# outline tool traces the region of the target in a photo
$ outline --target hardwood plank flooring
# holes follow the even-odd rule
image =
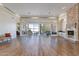
[[[0,56],[18,56],[19,54],[19,57],[22,53],[22,49],[21,51],[22,47],[21,49],[19,42],[15,39],[14,40],[13,39],[11,43],[6,45],[7,46],[3,45],[4,46],[0,47]]]
[[[25,36],[19,37],[14,41],[13,42],[10,47],[9,47],[6,49],[4,49],[0,50],[0,55],[6,55],[10,56],[8,55],[19,56],[78,56],[79,54],[79,43],[73,43],[72,41],[68,40],[65,39],[61,37],[53,36],[51,37],[50,35],[49,37],[42,35],[38,36],[40,35],[34,35],[30,36]],[[4,51],[5,50],[7,51]]]
[[[41,36],[43,35],[39,36],[33,36],[29,37],[25,36],[20,38],[21,45],[22,45],[24,53],[23,51],[23,55],[32,56],[60,56],[65,55],[70,56],[75,55],[73,56],[79,55],[79,50],[78,52],[79,48],[79,44],[78,43],[74,43],[61,37],[51,36],[53,37]]]

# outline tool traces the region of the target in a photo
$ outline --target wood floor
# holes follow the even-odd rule
[[[13,40],[12,41],[10,44],[5,44],[7,45],[0,46],[0,56],[17,56],[22,54],[22,52],[19,42],[15,39]]]
[[[40,36],[38,35],[33,35],[31,36],[25,36],[19,37],[15,40],[14,40],[10,46],[11,47],[8,47],[4,49],[0,50],[0,55],[5,55],[8,56],[6,55],[10,56],[8,55],[12,56],[10,55],[17,56],[78,56],[79,54],[79,43],[72,42],[61,37],[52,36],[51,38],[49,35],[49,37],[41,35]]]

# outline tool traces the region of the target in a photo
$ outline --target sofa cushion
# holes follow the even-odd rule
[[[5,37],[11,37],[11,34],[9,33],[5,33]]]

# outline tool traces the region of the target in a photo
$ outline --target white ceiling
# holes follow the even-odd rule
[[[3,5],[11,10],[17,14],[19,14],[21,16],[42,16],[40,17],[44,16],[43,17],[53,16],[57,16],[62,13],[68,10],[68,9],[74,5],[74,3],[4,3]]]

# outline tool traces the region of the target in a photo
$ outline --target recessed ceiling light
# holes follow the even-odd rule
[[[62,7],[62,9],[66,9],[66,7]]]
[[[20,17],[20,15],[18,14],[16,14],[16,17]]]

